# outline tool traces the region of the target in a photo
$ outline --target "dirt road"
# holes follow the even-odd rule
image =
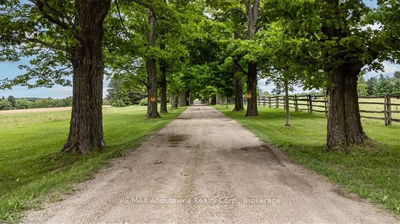
[[[30,212],[23,222],[29,223],[243,223],[398,223],[398,220],[375,206],[354,197],[345,195],[336,187],[328,182],[322,177],[295,164],[279,153],[265,146],[257,137],[234,121],[209,106],[195,106],[190,108],[177,119],[145,141],[139,148],[114,163],[112,167],[104,169],[94,179],[83,184],[83,189],[60,202],[47,205],[45,210]]]

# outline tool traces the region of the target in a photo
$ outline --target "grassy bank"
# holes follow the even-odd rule
[[[117,157],[125,150],[133,149],[138,146],[141,140],[152,132],[164,126],[181,113],[183,109],[175,110],[159,119],[146,119],[146,108],[137,106],[122,108],[104,108],[104,130],[107,149],[103,152],[86,156],[59,154],[68,134],[70,111],[39,112],[0,115],[0,223],[16,221],[23,210],[40,206],[40,202],[47,199],[57,200],[59,193],[64,193],[70,190],[71,183],[78,182],[88,179],[100,168],[109,162],[111,158]]]
[[[216,108],[239,122],[254,133],[263,140],[272,144],[278,147],[290,157],[307,167],[325,176],[334,182],[338,183],[350,192],[355,193],[364,198],[368,198],[373,202],[380,203],[400,216],[400,126],[385,127],[382,123],[369,120],[363,120],[363,124],[367,134],[374,142],[369,143],[368,146],[350,148],[350,153],[332,152],[327,152],[325,147],[326,133],[326,118],[322,115],[308,115],[307,113],[295,112],[292,113],[292,127],[288,128],[284,127],[285,121],[285,115],[283,109],[278,109],[260,108],[260,116],[256,118],[245,118],[244,112],[232,112],[232,106],[228,109],[223,106],[216,106]]]

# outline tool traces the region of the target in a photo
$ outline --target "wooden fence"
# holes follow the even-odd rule
[[[361,116],[362,118],[379,120],[383,120],[386,126],[392,125],[392,122],[400,122],[400,95],[388,95],[383,97],[371,96],[359,96],[359,104]],[[315,113],[324,113],[327,117],[328,113],[328,101],[326,96],[322,95],[290,95],[289,98],[289,108],[295,111],[306,111],[310,114]],[[285,96],[274,96],[270,97],[258,97],[258,106],[273,108],[285,108]]]

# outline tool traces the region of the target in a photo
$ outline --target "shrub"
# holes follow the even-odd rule
[[[119,99],[120,100],[115,100],[112,104],[112,106],[117,107],[125,107],[126,105],[124,101]]]
[[[2,99],[0,99],[0,110],[8,110],[12,109],[12,105],[11,104],[8,100]]]
[[[139,105],[143,106],[147,106],[148,104],[148,98],[144,98],[140,100]]]

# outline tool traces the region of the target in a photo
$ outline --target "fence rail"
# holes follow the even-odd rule
[[[392,122],[400,122],[400,95],[388,95],[383,97],[375,96],[359,96],[359,105],[360,109],[361,117],[367,119],[383,120],[386,126],[392,125]],[[291,95],[289,98],[289,107],[295,111],[306,111],[310,114],[315,113],[323,113],[328,117],[328,101],[327,96],[321,95]],[[285,108],[285,96],[273,96],[269,97],[257,97],[258,106],[273,108]]]

